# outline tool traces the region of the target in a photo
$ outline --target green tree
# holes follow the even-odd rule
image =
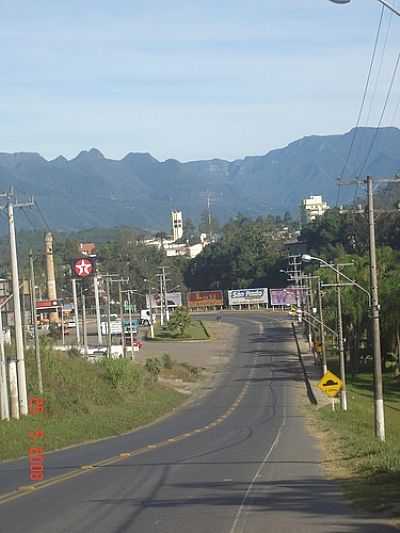
[[[179,307],[175,309],[175,310],[170,319],[168,323],[169,328],[173,330],[178,331],[180,336],[184,336],[187,329],[190,325],[192,323],[192,319],[187,309],[183,307]]]

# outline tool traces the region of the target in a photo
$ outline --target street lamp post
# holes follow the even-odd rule
[[[338,275],[344,278],[367,295],[369,303],[369,309],[371,316],[373,340],[374,358],[374,389],[375,393],[374,402],[375,428],[375,435],[382,443],[385,439],[384,407],[383,400],[383,390],[381,360],[381,343],[379,321],[379,310],[377,286],[376,271],[376,263],[373,257],[375,254],[371,253],[371,279],[372,297],[370,292],[332,265],[323,259],[306,254],[302,256],[303,261],[307,262],[316,261],[328,267]],[[371,202],[370,207],[372,211],[370,214],[370,238],[373,237],[370,243],[370,247],[375,248],[375,236],[373,224],[373,205]],[[372,185],[369,189],[369,201],[372,194]],[[368,180],[368,183],[372,182],[372,180]]]

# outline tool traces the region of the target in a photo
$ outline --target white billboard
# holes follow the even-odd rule
[[[178,307],[182,306],[182,294],[179,292],[168,292],[167,295],[168,308]],[[152,294],[151,305],[153,309],[161,309],[161,297],[160,293]],[[146,304],[148,308],[150,307],[149,302],[149,297],[150,296],[146,295]],[[163,304],[164,306],[164,301]]]
[[[264,304],[268,304],[269,299],[268,296],[268,288],[257,288],[255,289],[244,289],[232,290],[228,291],[228,302],[230,306],[239,305]]]

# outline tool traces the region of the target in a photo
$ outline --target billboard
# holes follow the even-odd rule
[[[167,292],[167,297],[168,307],[178,307],[182,306],[182,296],[181,292]],[[154,309],[161,308],[161,297],[160,293],[156,293],[151,295],[151,307]],[[146,295],[146,302],[147,308],[150,308],[150,300],[149,295]]]
[[[268,296],[268,288],[257,288],[255,289],[246,289],[232,290],[228,291],[228,302],[230,306],[237,305],[264,304],[268,304],[269,299]]]
[[[198,307],[219,306],[223,306],[223,291],[219,290],[214,291],[201,291],[189,292],[187,296],[188,306],[191,307]]]
[[[270,298],[271,306],[284,306],[299,305],[301,302],[301,290],[293,288],[288,288],[284,289],[270,289]]]

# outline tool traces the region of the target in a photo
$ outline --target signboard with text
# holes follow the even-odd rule
[[[301,305],[301,290],[293,288],[286,288],[284,289],[270,289],[270,300],[271,306],[288,306],[286,307]]]
[[[199,291],[189,292],[187,296],[188,306],[192,308],[201,307],[208,307],[223,306],[223,291],[219,290],[214,291]]]
[[[268,304],[269,299],[268,296],[268,288],[257,288],[255,289],[244,289],[232,290],[228,291],[228,302],[230,306],[239,305],[264,304]]]
[[[167,302],[169,308],[178,307],[182,306],[182,294],[179,292],[167,292]],[[151,307],[154,309],[161,308],[161,295],[158,293],[151,295]],[[150,308],[149,301],[150,300],[149,295],[146,295],[146,302],[147,308]],[[164,301],[163,304],[164,306]]]

